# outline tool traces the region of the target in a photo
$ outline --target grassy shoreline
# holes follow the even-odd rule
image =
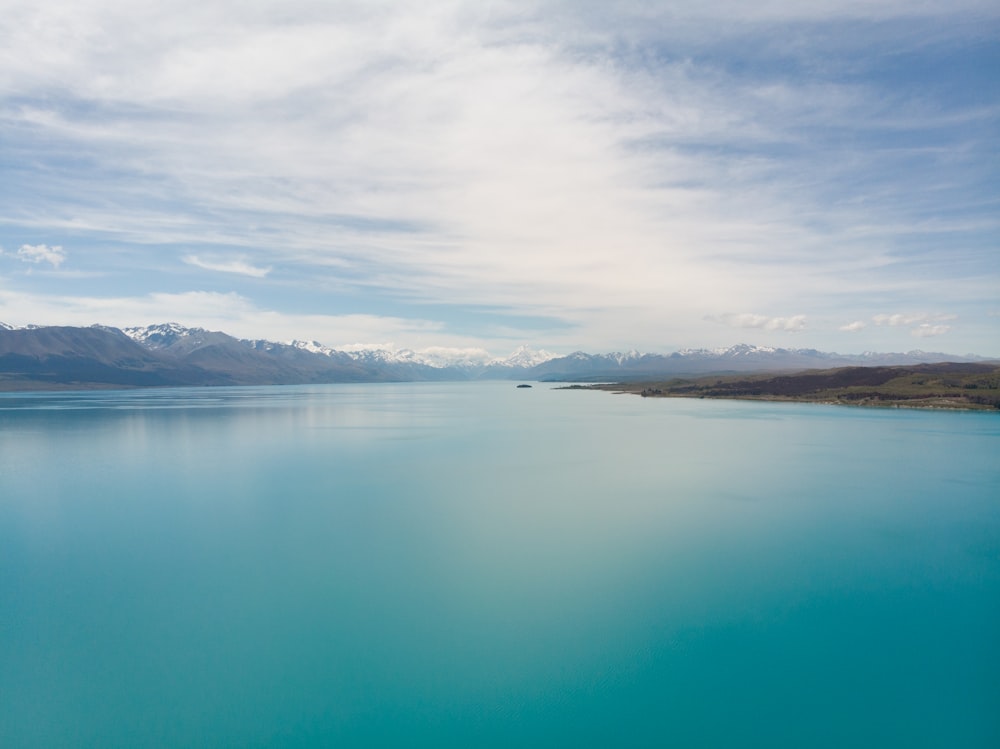
[[[799,402],[869,407],[991,411],[1000,411],[1000,366],[993,363],[944,363],[920,365],[885,367],[850,367],[783,374],[770,373],[754,375],[720,375],[641,382],[574,386],[575,389],[590,389],[635,394],[645,397],[675,397]]]

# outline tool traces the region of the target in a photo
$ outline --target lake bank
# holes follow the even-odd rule
[[[1000,410],[1000,366],[990,363],[947,363],[894,367],[852,367],[781,374],[710,376],[694,378],[677,378],[666,381],[601,384],[570,387],[574,389],[589,389],[636,394],[644,397],[718,399],[808,403],[887,408],[994,411]]]

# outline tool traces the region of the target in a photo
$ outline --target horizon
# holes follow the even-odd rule
[[[726,345],[717,346],[686,347],[669,350],[611,349],[578,349],[566,352],[554,352],[524,342],[504,355],[497,355],[496,351],[478,347],[465,347],[431,346],[420,348],[398,346],[391,342],[350,344],[338,347],[320,341],[297,338],[278,340],[255,337],[241,337],[224,330],[217,330],[199,326],[184,326],[172,321],[143,326],[111,326],[100,323],[85,325],[11,325],[0,319],[0,330],[28,330],[55,327],[113,329],[137,340],[129,332],[161,327],[172,327],[186,333],[194,332],[221,333],[242,342],[260,342],[296,346],[312,352],[312,346],[343,353],[382,352],[396,354],[409,352],[420,355],[437,355],[446,367],[448,357],[457,357],[462,354],[498,361],[504,361],[525,352],[544,356],[545,360],[564,358],[577,354],[593,356],[667,356],[674,354],[707,353],[718,355],[745,348],[758,351],[814,352],[821,354],[847,357],[926,354],[934,356],[951,356],[989,361],[1000,360],[1000,356],[985,355],[975,352],[944,352],[917,348],[897,351],[884,351],[868,350],[851,352],[821,350],[810,347],[770,346],[741,341]]]
[[[585,351],[666,353],[753,340],[755,346],[843,353],[923,351],[1000,358],[1000,219],[994,138],[1000,125],[1000,6],[984,0],[799,4],[781,0],[751,7],[725,0],[703,3],[453,3],[415,8],[392,4],[173,2],[123,11],[109,0],[37,4],[11,0],[0,23],[0,164],[0,320],[13,325],[144,326],[167,320],[243,338],[319,341],[333,349],[365,345],[412,349]]]

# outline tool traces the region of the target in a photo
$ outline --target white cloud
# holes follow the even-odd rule
[[[52,36],[52,74],[93,101],[146,107],[150,117],[81,121],[54,110],[22,110],[38,128],[109,149],[185,190],[198,205],[213,209],[213,219],[235,208],[258,211],[281,226],[294,260],[356,259],[399,271],[386,280],[410,293],[450,294],[488,304],[507,304],[502,289],[545,281],[542,297],[573,308],[592,295],[643,302],[659,313],[666,291],[679,308],[702,272],[696,248],[738,248],[739,260],[791,256],[815,241],[799,225],[791,202],[760,188],[756,180],[775,168],[767,160],[684,150],[688,142],[717,146],[783,138],[774,115],[840,121],[861,103],[854,93],[822,87],[807,89],[736,89],[715,71],[681,60],[651,71],[631,69],[609,55],[563,51],[561,33],[538,19],[541,12],[563,13],[557,6],[522,9],[496,4],[489,13],[467,4],[372,12],[362,5],[297,8],[289,22],[273,23],[287,12],[267,5],[231,14],[239,23],[211,24],[226,6],[195,4],[187,13],[140,9],[149,23],[127,22],[142,38],[110,53],[99,40],[127,20],[96,5],[64,11],[81,17],[69,25],[34,24]],[[112,232],[125,225],[141,241],[214,235],[233,244],[253,240],[227,223],[163,222],[144,216],[104,216],[97,224]],[[322,222],[328,214],[414,223],[419,231],[385,235]],[[262,270],[249,259],[234,263],[193,255],[200,267],[249,275]],[[715,278],[721,298],[746,296],[735,278]],[[162,116],[176,107],[200,114],[188,120]],[[91,29],[94,34],[60,36],[63,27]],[[602,262],[611,248],[626,262]],[[38,71],[22,70],[20,81],[33,81]],[[624,12],[636,22],[648,12]],[[707,12],[731,14],[728,5]]]
[[[911,299],[930,299],[942,284],[905,269],[904,237],[943,223],[920,209],[921,181],[894,170],[908,149],[865,145],[870,133],[879,145],[904,126],[908,142],[956,117],[991,123],[995,110],[943,109],[929,91],[905,101],[865,77],[864,63],[843,51],[929,44],[924,27],[915,42],[905,40],[906,24],[863,25],[866,20],[996,11],[987,0],[794,3],[788,0],[651,3],[540,3],[176,2],[121,5],[103,0],[8,1],[0,25],[0,124],[6,133],[34,133],[19,149],[44,166],[60,152],[87,153],[89,168],[37,170],[43,188],[31,193],[60,199],[0,211],[0,221],[123,242],[149,255],[166,288],[177,288],[160,247],[184,248],[186,264],[224,274],[239,289],[239,276],[332,279],[367,290],[366,310],[388,298],[394,313],[422,316],[421,303],[480,306],[549,316],[567,325],[575,345],[621,347],[624,335],[701,346],[728,332],[703,321],[718,309],[797,310],[817,319],[844,300],[870,293],[885,298],[904,285]],[[774,317],[746,314],[711,318],[734,327],[787,332],[805,330],[806,315]],[[888,46],[851,39],[822,23],[847,20],[855,32],[898,34]],[[722,33],[739,37],[740,65],[728,65]],[[970,270],[952,289],[996,281]],[[955,141],[949,160],[980,147]],[[920,319],[876,324],[890,327],[936,322]],[[934,206],[951,192],[932,184]],[[75,243],[73,266],[107,267],[83,262]],[[964,181],[943,169],[940,183]],[[794,35],[776,33],[785,22],[795,24]],[[919,161],[938,167],[929,151]]]
[[[253,266],[244,258],[224,260],[209,258],[202,258],[196,255],[187,255],[181,259],[187,264],[213,271],[243,275],[258,278],[263,278],[271,272],[271,267],[262,268]]]
[[[875,325],[896,327],[901,326],[908,326],[928,320],[930,316],[926,314],[883,314],[875,315],[872,319]]]
[[[953,314],[939,313],[935,314],[923,313],[917,313],[905,314],[897,313],[895,314],[883,314],[875,315],[872,319],[875,325],[882,326],[898,327],[903,326],[922,325],[937,322],[945,322],[957,319],[957,316]]]
[[[942,335],[950,331],[952,326],[943,323],[956,319],[957,315],[940,313],[936,314],[922,313],[911,313],[907,314],[897,313],[876,315],[872,319],[876,326],[903,327],[909,327],[911,335],[915,337],[932,337]]]
[[[840,326],[839,330],[847,332],[857,332],[862,330],[867,327],[866,323],[862,321],[853,321],[853,322]]]
[[[924,323],[911,330],[911,335],[918,337],[932,337],[942,335],[948,332],[952,327],[948,325],[933,325],[928,323]]]
[[[761,329],[771,331],[800,332],[806,328],[806,315],[796,315],[788,317],[771,317],[763,315],[747,313],[740,314],[725,314],[708,318],[735,327],[742,328]]]
[[[58,268],[66,259],[66,254],[61,246],[48,246],[44,244],[35,245],[23,244],[17,252],[17,257],[25,262],[36,264],[47,262],[54,268]]]

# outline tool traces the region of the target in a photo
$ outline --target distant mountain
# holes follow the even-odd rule
[[[277,342],[236,338],[225,333],[185,327],[173,323],[121,329],[103,326],[15,328],[0,322],[0,390],[188,385],[246,385],[351,382],[501,379],[556,381],[628,381],[686,375],[798,370],[857,365],[896,365],[980,359],[916,351],[903,354],[866,353],[859,355],[830,354],[810,349],[788,349],[740,345],[722,349],[689,349],[666,355],[637,353],[588,354],[583,351],[560,357],[523,346],[505,358],[494,358],[486,350],[433,348],[422,351],[371,349],[339,351],[313,341]]]
[[[358,361],[382,365],[421,365],[436,368],[457,368],[471,370],[487,367],[515,367],[528,368],[556,357],[556,355],[545,351],[532,349],[526,346],[521,346],[508,357],[496,358],[483,348],[466,348],[462,349],[434,347],[417,352],[410,349],[389,350],[385,349],[360,349],[354,348],[341,352],[322,345],[315,341],[302,341],[294,340],[288,344],[311,352],[329,355],[344,353]]]
[[[981,357],[961,357],[947,354],[916,351],[905,353],[867,353],[859,355],[847,355],[823,352],[812,349],[787,349],[741,344],[727,348],[711,349],[687,349],[666,355],[632,352],[597,355],[577,352],[565,357],[552,359],[527,370],[530,377],[540,380],[563,381],[571,380],[586,381],[606,380],[631,381],[674,375],[713,374],[771,371],[788,371],[845,366],[898,365],[951,361],[980,361]]]

